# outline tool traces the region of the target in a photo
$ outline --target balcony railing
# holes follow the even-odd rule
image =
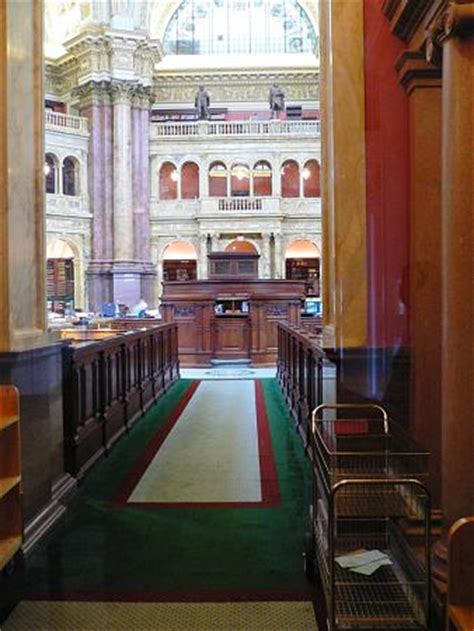
[[[320,121],[281,121],[277,119],[262,121],[224,121],[212,122],[208,121],[152,123],[151,128],[151,137],[172,137],[170,138],[193,136],[247,136],[270,136],[275,135],[280,136],[284,135],[291,136],[316,137],[320,135]]]
[[[153,218],[182,218],[192,219],[198,217],[228,218],[232,216],[238,217],[287,216],[302,217],[307,215],[318,219],[321,215],[321,198],[301,198],[283,199],[276,196],[272,197],[222,198],[213,198],[207,197],[196,200],[169,200],[163,200],[153,197],[151,203],[151,214]],[[50,212],[54,212],[56,208],[50,208]],[[47,196],[48,200],[53,196]]]
[[[229,199],[218,199],[218,207],[219,211],[243,211],[262,210],[262,198],[231,198]]]
[[[55,129],[55,130],[60,129],[64,131],[83,134],[88,134],[88,122],[87,118],[78,116],[68,115],[56,112],[46,111],[45,114],[45,122],[46,128]]]

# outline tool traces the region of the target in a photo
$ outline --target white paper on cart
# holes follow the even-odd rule
[[[388,555],[378,550],[369,550],[361,549],[348,554],[336,557],[335,560],[341,568],[349,569],[374,563],[377,561],[388,559]]]
[[[381,567],[387,565],[393,564],[389,558],[385,558],[362,566],[354,567],[349,568],[351,572],[353,572],[369,576]]]

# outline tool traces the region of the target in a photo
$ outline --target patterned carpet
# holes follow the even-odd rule
[[[59,525],[26,560],[26,571],[17,573],[9,582],[7,598],[10,603],[22,601],[2,626],[2,631],[76,631],[112,631],[117,628],[132,631],[196,631],[241,629],[247,631],[317,629],[311,600],[321,601],[304,577],[302,555],[308,523],[311,482],[310,468],[275,378],[258,380],[255,390],[259,406],[265,410],[267,438],[262,441],[259,430],[260,478],[273,489],[273,500],[260,502],[184,503],[135,503],[126,501],[144,473],[139,469],[148,452],[158,453],[197,388],[197,382],[181,379],[86,478]],[[227,412],[220,407],[205,412],[207,420],[226,421]],[[246,463],[226,446],[225,459],[218,465],[224,469],[233,458]],[[231,407],[247,416],[248,410],[238,396],[232,400]],[[225,395],[231,382],[207,381]],[[216,484],[220,482],[218,469],[213,471]]]

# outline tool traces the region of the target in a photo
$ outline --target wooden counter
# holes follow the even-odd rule
[[[304,282],[296,281],[247,279],[243,280],[224,280],[213,279],[198,281],[182,281],[164,282],[161,308],[164,322],[176,322],[178,326],[178,345],[181,365],[194,366],[208,366],[211,359],[250,359],[254,364],[265,365],[275,364],[277,351],[277,324],[282,321],[297,325],[300,321],[301,300],[304,296]]]

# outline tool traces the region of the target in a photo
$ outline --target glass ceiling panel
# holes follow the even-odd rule
[[[314,29],[306,13],[295,0],[184,0],[173,15],[166,29],[164,40],[164,47],[167,54],[188,54],[200,55],[295,53],[313,52],[317,41]]]

